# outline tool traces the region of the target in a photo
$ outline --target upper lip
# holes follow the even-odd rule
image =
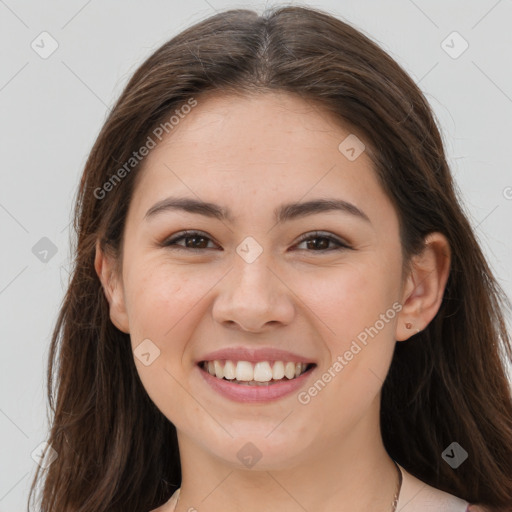
[[[224,360],[256,362],[263,361],[274,361],[312,363],[317,363],[311,358],[300,355],[292,352],[274,348],[262,348],[252,349],[244,347],[230,347],[228,348],[220,349],[206,354],[196,361],[198,363],[205,361]]]

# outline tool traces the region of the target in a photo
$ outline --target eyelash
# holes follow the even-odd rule
[[[299,244],[303,242],[320,238],[326,239],[338,245],[338,247],[320,250],[310,250],[306,252],[327,252],[341,250],[352,249],[350,246],[341,240],[327,233],[316,231],[302,236],[297,243]],[[164,241],[161,245],[164,247],[180,250],[197,251],[202,251],[206,249],[198,248],[191,248],[175,245],[178,241],[197,236],[203,238],[211,240],[211,238],[204,233],[197,231],[184,231]]]

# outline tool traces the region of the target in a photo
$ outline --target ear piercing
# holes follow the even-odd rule
[[[411,329],[413,325],[411,324],[413,323],[408,322],[404,324],[407,329]],[[419,333],[420,331],[421,330],[417,328],[416,331],[416,333]]]

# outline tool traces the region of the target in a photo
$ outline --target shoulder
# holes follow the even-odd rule
[[[173,494],[169,500],[165,503],[156,509],[154,509],[148,512],[174,512],[179,497],[180,489],[179,487]]]
[[[400,466],[403,476],[402,488],[397,509],[406,512],[467,512],[469,504],[468,502],[456,496],[433,487],[415,477]],[[469,508],[469,512],[481,512],[473,506]]]

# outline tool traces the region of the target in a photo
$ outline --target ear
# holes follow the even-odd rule
[[[441,305],[446,284],[449,276],[451,259],[451,252],[449,244],[445,236],[440,233],[436,232],[428,235],[425,239],[425,247],[421,254],[412,257],[410,270],[403,287],[401,304],[402,308],[398,316],[395,336],[397,341],[403,341],[425,328],[436,315]]]
[[[110,308],[110,318],[113,324],[120,330],[125,333],[129,334],[129,324],[125,304],[124,295],[120,278],[115,270],[115,263],[111,257],[102,251],[98,240],[96,243],[96,250],[94,266],[101,283]]]

